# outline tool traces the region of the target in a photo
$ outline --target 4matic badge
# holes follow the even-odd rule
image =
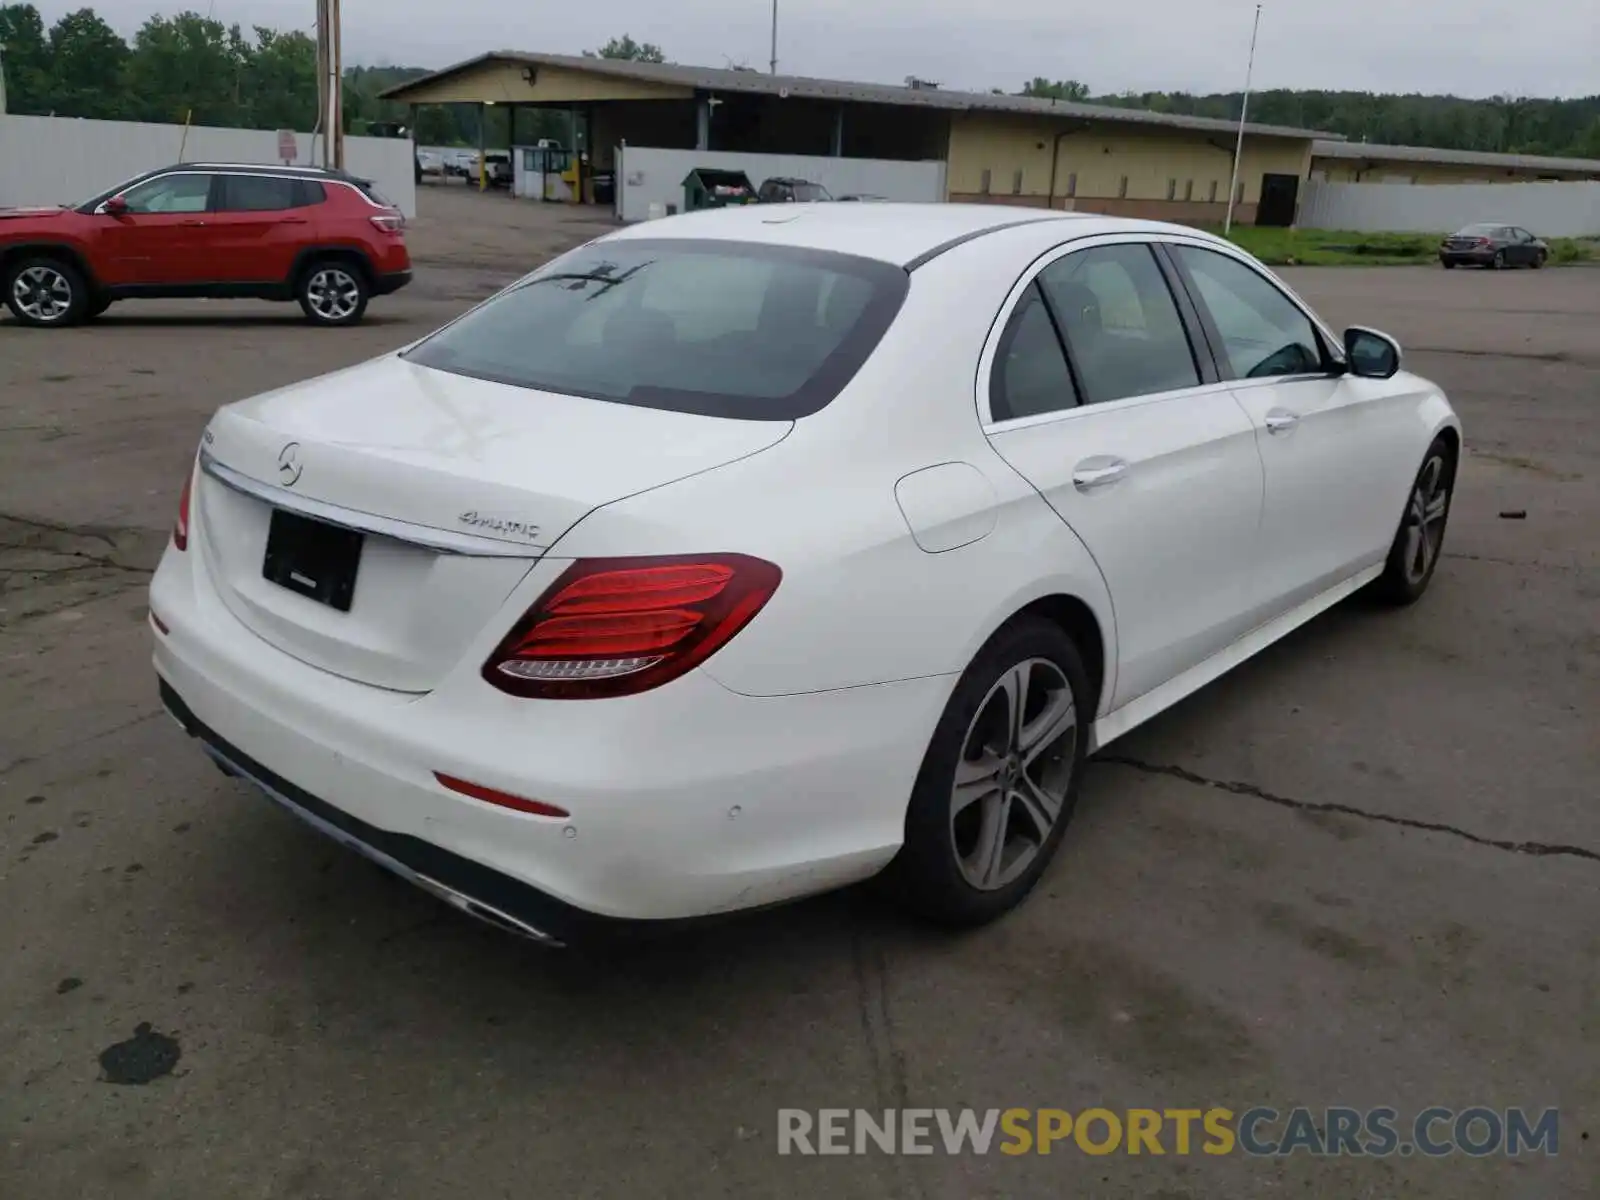
[[[517,536],[530,541],[537,541],[541,527],[525,521],[471,510],[459,515],[458,520],[460,524],[500,534]]]

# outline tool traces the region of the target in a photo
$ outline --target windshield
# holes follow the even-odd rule
[[[794,188],[794,193],[797,201],[825,201],[832,198],[826,189],[819,184],[811,183],[795,183]]]
[[[907,273],[890,263],[794,247],[683,239],[622,239],[580,247],[485,303],[406,353],[406,359],[427,367],[513,385],[647,407],[743,419],[789,420],[818,411],[834,398],[870,355],[898,312],[908,286]]]

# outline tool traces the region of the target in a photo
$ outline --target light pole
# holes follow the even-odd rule
[[[772,75],[776,76],[777,57],[778,0],[772,0],[771,15],[771,34],[769,68]]]
[[[4,43],[0,43],[0,115],[4,115],[7,111],[6,100],[6,92],[4,66],[3,56],[5,48]]]
[[[1253,71],[1253,64],[1262,6],[1259,2],[1256,6],[1243,96],[1225,219],[1225,235],[1230,232],[1238,184],[1238,180]]]

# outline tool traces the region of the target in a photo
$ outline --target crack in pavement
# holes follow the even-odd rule
[[[1127,756],[1103,755],[1093,761],[1126,767],[1143,773],[1167,776],[1197,785],[1258,799],[1292,810],[1341,814],[1370,821],[1453,836],[1475,844],[1508,852],[1536,857],[1564,856],[1600,862],[1600,852],[1579,846],[1528,841],[1520,842],[1485,837],[1454,826],[1372,811],[1341,803],[1304,801],[1277,795],[1252,784],[1212,779],[1178,766],[1152,764]]]
[[[145,713],[137,717],[91,734],[78,738],[69,744],[46,749],[35,754],[24,755],[0,765],[0,776],[4,776],[21,767],[38,763],[52,756],[102,740],[169,714],[165,708],[161,707]]]

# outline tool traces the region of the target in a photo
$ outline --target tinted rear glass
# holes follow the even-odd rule
[[[514,385],[649,407],[743,419],[786,420],[814,413],[832,400],[868,358],[900,309],[909,279],[900,267],[875,260],[798,248],[719,241],[624,239],[585,246],[562,257],[423,342],[407,354],[408,360],[433,368]]]
[[[1474,224],[1459,230],[1455,236],[1489,237],[1496,236],[1502,227],[1489,224]]]

